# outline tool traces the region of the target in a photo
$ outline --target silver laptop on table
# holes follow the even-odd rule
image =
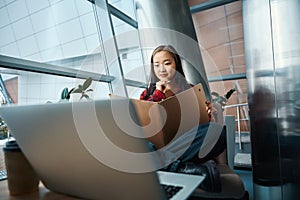
[[[0,114],[7,123],[23,152],[39,176],[43,183],[49,190],[86,199],[167,199],[165,193],[162,189],[161,184],[168,185],[176,185],[182,189],[170,199],[186,199],[203,180],[202,176],[187,175],[162,172],[157,172],[160,166],[155,152],[149,152],[146,141],[142,136],[142,128],[136,125],[137,118],[134,110],[127,99],[101,100],[85,102],[32,105],[0,107]]]

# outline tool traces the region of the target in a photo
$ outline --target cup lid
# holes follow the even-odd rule
[[[10,140],[6,142],[4,147],[3,148],[4,151],[20,151],[20,149],[16,141],[17,140]]]

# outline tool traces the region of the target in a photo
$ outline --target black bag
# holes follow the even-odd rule
[[[177,160],[171,164],[166,168],[164,170],[166,171],[180,173],[198,175],[204,176],[205,177],[203,182],[199,185],[199,188],[209,192],[221,192],[221,185],[220,174],[216,166],[216,165],[215,161],[211,160],[209,160],[204,163],[198,163],[189,161],[187,162],[182,162],[179,160]]]

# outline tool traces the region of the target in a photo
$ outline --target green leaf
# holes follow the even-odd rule
[[[89,96],[85,94],[84,94],[80,97],[80,101],[81,100],[84,98],[89,99]]]
[[[92,78],[90,76],[88,79],[87,78],[83,84],[83,90],[85,90],[90,86],[92,82]]]
[[[67,87],[63,89],[61,95],[61,99],[67,99],[68,95],[68,88]]]
[[[72,93],[82,93],[82,88],[77,88],[73,90]]]
[[[92,90],[94,89],[90,89],[86,90],[86,92],[94,91]]]

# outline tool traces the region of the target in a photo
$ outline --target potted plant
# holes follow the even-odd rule
[[[69,101],[71,94],[73,94],[78,93],[76,94],[81,94],[80,99],[81,101],[84,97],[86,99],[90,99],[88,93],[94,90],[89,88],[92,82],[92,78],[90,77],[86,79],[83,84],[79,84],[78,86],[73,88],[69,91],[67,87],[63,89],[61,95],[61,100],[59,101]]]
[[[5,139],[9,137],[9,132],[8,128],[6,124],[0,116],[0,139]]]

